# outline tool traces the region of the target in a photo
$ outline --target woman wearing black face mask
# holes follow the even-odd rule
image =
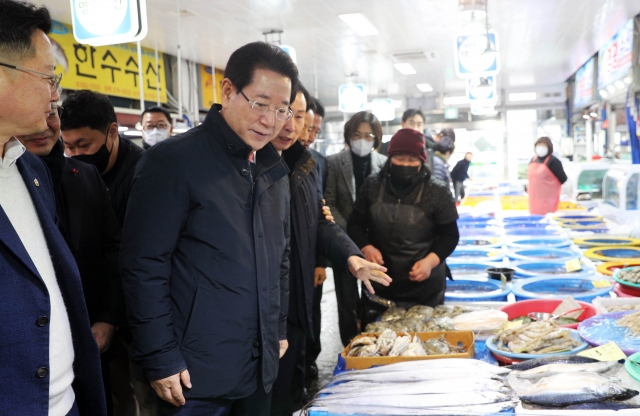
[[[450,190],[439,181],[433,179],[425,163],[427,159],[422,134],[410,129],[402,129],[395,134],[389,144],[388,153],[389,159],[378,175],[372,175],[365,181],[355,203],[354,210],[348,223],[348,234],[364,254],[368,260],[388,267],[388,275],[394,280],[389,287],[375,286],[376,294],[394,301],[401,306],[412,306],[417,304],[435,306],[444,302],[445,283],[447,271],[444,261],[453,251],[457,245],[459,236],[456,220],[458,215]],[[376,319],[376,315],[384,310],[363,296],[363,306],[362,327]]]

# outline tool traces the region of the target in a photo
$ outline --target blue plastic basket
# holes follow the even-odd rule
[[[497,237],[479,236],[465,236],[460,238],[458,243],[458,247],[463,247],[488,248],[494,248],[503,246],[499,240],[497,241]]]
[[[550,277],[561,278],[583,278],[593,275],[595,271],[593,268],[582,265],[582,269],[572,272],[566,272],[566,262],[551,262],[529,261],[522,261],[513,266],[515,273],[514,278]]]
[[[503,227],[505,230],[514,229],[545,229],[551,225],[541,222],[525,221],[527,222],[521,222],[505,223]]]
[[[521,279],[514,282],[512,290],[515,296],[517,301],[529,299],[563,299],[570,294],[576,300],[590,302],[598,296],[607,297],[614,286],[602,288],[595,287],[594,283],[597,279],[587,278],[568,278],[546,277],[540,277],[536,278]]]
[[[456,280],[448,280],[446,283],[445,302],[464,301],[472,302],[475,301],[506,301],[508,295],[511,291],[509,286],[502,288],[501,282],[492,280],[484,281],[458,279]]]
[[[494,218],[490,216],[473,216],[469,215],[467,216],[460,216],[460,217],[457,221],[459,222],[457,223],[466,222],[487,222],[493,220],[494,220]]]
[[[537,229],[539,228],[515,228],[513,229],[506,229],[505,232],[506,235],[519,236],[555,236],[562,235],[561,229],[555,228]]]
[[[501,220],[505,223],[524,222],[539,222],[544,220],[546,218],[542,215],[531,215],[527,216],[520,216],[506,217]]]
[[[462,262],[466,263],[471,262],[488,262],[501,261],[505,258],[505,254],[500,249],[492,248],[466,247],[457,247],[452,254],[448,257],[447,262],[455,262],[459,263]]]
[[[488,278],[488,273],[487,275],[486,269],[496,267],[496,264],[489,263],[467,262],[462,262],[458,263],[454,262],[455,263],[449,263],[447,264],[449,268],[454,279],[455,280],[473,278]]]
[[[508,257],[512,260],[521,260],[528,261],[532,260],[543,261],[565,262],[573,259],[580,258],[581,254],[571,250],[565,249],[553,249],[531,248],[525,249],[517,249],[507,252]]]
[[[516,238],[509,242],[507,242],[507,246],[514,249],[544,248],[557,249],[568,248],[572,243],[570,239],[563,237],[543,236],[541,237],[526,237]]]

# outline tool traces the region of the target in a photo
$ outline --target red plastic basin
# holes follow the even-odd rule
[[[618,296],[627,298],[630,297],[640,297],[640,289],[631,286],[625,285],[618,283],[616,283],[614,287],[614,291]]]
[[[552,313],[562,301],[561,299],[534,299],[532,300],[525,300],[504,306],[500,310],[508,314],[508,319],[511,320],[518,317],[527,315],[532,312]],[[596,308],[590,304],[582,301],[577,301],[581,306],[586,308],[577,320],[580,322],[589,318],[597,314]],[[562,327],[568,328],[577,329],[579,322],[574,324],[562,325]]]

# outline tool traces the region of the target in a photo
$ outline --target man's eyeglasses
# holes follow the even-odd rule
[[[51,94],[54,94],[57,90],[60,84],[62,78],[62,74],[52,75],[32,70],[18,66],[8,64],[0,62],[0,66],[3,66],[8,68],[25,72],[35,75],[40,75],[44,77],[40,78],[46,80],[50,85],[51,90]]]
[[[147,131],[151,131],[155,128],[159,129],[160,130],[169,129],[171,126],[169,124],[162,122],[160,122],[155,125],[147,125],[143,126],[143,130]]]
[[[292,109],[285,108],[281,108],[273,109],[269,106],[265,104],[250,100],[240,89],[240,94],[246,99],[255,113],[262,116],[266,116],[275,110],[276,119],[280,121],[287,121],[291,119],[293,115]]]

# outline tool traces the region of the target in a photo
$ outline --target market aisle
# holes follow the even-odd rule
[[[319,372],[318,387],[324,386],[330,379],[337,361],[337,356],[344,348],[340,339],[338,324],[338,320],[337,303],[332,269],[327,268],[327,278],[323,287],[323,296],[321,304],[322,318],[321,338],[322,350],[317,360],[317,363]],[[319,388],[314,388],[314,391]]]

